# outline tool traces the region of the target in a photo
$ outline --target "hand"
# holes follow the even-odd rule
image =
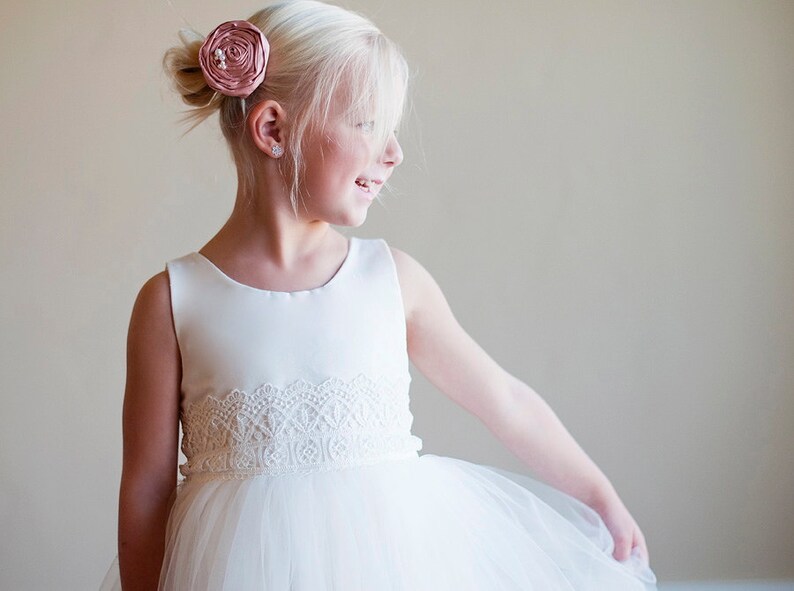
[[[636,522],[630,514],[620,499],[616,495],[613,499],[595,508],[602,517],[614,540],[615,546],[613,556],[617,561],[624,561],[634,552],[639,552],[644,565],[649,566],[649,555],[644,537]]]

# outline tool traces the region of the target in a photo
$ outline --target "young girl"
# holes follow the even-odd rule
[[[128,369],[123,411],[123,470],[120,489],[118,554],[101,589],[150,590],[386,591],[643,590],[656,588],[643,535],[607,478],[578,446],[540,396],[493,361],[458,324],[436,282],[415,259],[381,239],[346,238],[330,225],[357,227],[403,157],[396,135],[408,84],[408,69],[399,49],[365,18],[332,5],[306,0],[271,5],[244,21],[225,21],[205,38],[183,37],[183,45],[167,51],[164,62],[196,123],[217,112],[240,177],[236,201],[230,219],[201,249],[172,260],[141,287],[132,312],[128,340]],[[440,390],[475,415],[543,480],[449,457],[418,453],[423,442],[411,432],[409,360]],[[183,427],[181,479],[176,481],[179,421]]]

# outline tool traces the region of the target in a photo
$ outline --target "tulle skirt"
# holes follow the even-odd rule
[[[599,515],[584,503],[528,476],[451,457],[425,454],[414,458],[319,472],[255,476],[244,480],[182,481],[168,521],[166,547],[159,588],[163,591],[458,591],[655,590],[656,576],[637,553],[621,563],[613,558],[614,541]],[[101,586],[101,591],[120,590],[118,564],[115,558]]]

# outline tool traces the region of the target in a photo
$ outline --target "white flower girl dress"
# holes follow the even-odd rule
[[[654,573],[634,555],[620,563],[611,556],[614,541],[599,515],[585,504],[528,476],[445,456],[418,454],[423,442],[411,432],[413,417],[409,409],[409,366],[403,305],[394,262],[385,240],[352,237],[345,262],[330,281],[317,289],[289,292],[261,290],[235,281],[196,251],[168,262],[172,309],[183,364],[181,416],[185,462],[169,520],[160,589],[167,591],[546,591],[564,590],[645,591],[656,589]],[[102,584],[102,591],[119,588],[118,560],[114,559]]]

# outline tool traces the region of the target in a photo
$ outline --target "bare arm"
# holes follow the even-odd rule
[[[400,279],[406,311],[409,358],[430,382],[455,402],[479,418],[492,433],[515,455],[545,482],[591,506],[601,514],[614,536],[616,545],[615,558],[624,559],[633,545],[638,545],[647,554],[642,536],[608,479],[576,442],[547,403],[530,387],[501,368],[465,331],[456,320],[440,288],[430,274],[414,259],[400,250],[391,248]]]
[[[176,468],[178,460],[178,427],[181,362],[171,314],[168,275],[164,270],[146,282],[139,293],[132,311],[127,342],[127,374],[123,408],[123,462],[119,501],[118,544],[119,564],[122,586],[125,591],[156,591],[164,554],[166,521],[176,493]]]

